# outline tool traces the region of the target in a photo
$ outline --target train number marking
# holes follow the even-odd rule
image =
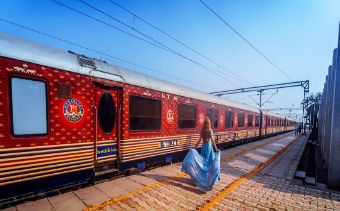
[[[179,146],[180,141],[177,139],[175,140],[169,140],[161,141],[160,144],[160,148],[164,148],[168,147]]]

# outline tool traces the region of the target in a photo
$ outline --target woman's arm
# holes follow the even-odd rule
[[[201,136],[200,136],[194,148],[197,148],[200,143],[202,140]]]
[[[212,144],[214,148],[215,151],[220,151],[217,147],[215,141],[214,136],[211,137]]]

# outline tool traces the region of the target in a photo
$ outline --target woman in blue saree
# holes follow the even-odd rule
[[[188,153],[183,161],[182,166],[182,171],[188,174],[191,178],[194,183],[203,191],[207,191],[212,190],[213,186],[220,178],[220,152],[216,146],[211,127],[211,122],[207,116],[204,121],[203,126],[201,130],[200,136],[195,148],[202,142],[203,142],[200,155],[196,149],[190,149]],[[215,154],[214,149],[216,152]]]

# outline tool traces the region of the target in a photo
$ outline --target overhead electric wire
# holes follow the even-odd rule
[[[196,50],[173,36],[146,20],[142,18],[135,13],[131,11],[119,4],[113,0],[109,0],[112,4],[116,4],[115,5],[131,15],[135,18],[135,17],[142,21],[144,23],[150,26],[159,32],[173,40],[190,50],[194,52],[198,55],[204,58],[222,69],[223,69],[231,74],[238,80],[248,84],[254,85],[253,83],[244,78],[239,75],[238,75],[227,68],[219,64],[215,61]],[[219,72],[223,74],[223,72],[219,71]]]
[[[172,49],[156,40],[149,36],[139,31],[119,20],[117,21],[120,23],[131,29],[144,36],[153,41],[154,42],[151,42],[140,37],[136,35],[134,35],[124,30],[114,26],[106,22],[87,14],[67,5],[55,0],[50,0],[53,2],[61,6],[71,10],[77,13],[85,16],[91,19],[110,27],[114,29],[118,30],[123,33],[138,39],[154,46],[166,51],[183,58],[193,63],[202,68],[202,69],[211,73],[238,87],[240,86],[237,84],[220,74],[215,72],[212,70],[210,70],[214,68],[210,68],[192,59],[187,57]],[[117,19],[104,12],[99,10],[100,9],[94,9],[103,14],[104,14],[114,20],[118,20]],[[79,2],[85,2],[83,1],[79,0],[81,1]],[[87,2],[86,5],[88,5]],[[92,7],[94,6],[89,6]]]
[[[122,58],[111,55],[105,52],[101,51],[79,44],[72,42],[54,35],[48,34],[32,28],[4,19],[0,18],[0,21],[2,21],[7,23],[32,32],[51,38],[68,44],[74,46],[90,51],[115,59],[122,62],[128,63],[128,64],[154,72],[156,72],[163,75],[187,82],[187,83],[194,84],[201,86],[205,86],[211,89],[215,89],[214,88],[203,84],[194,82],[184,79],[178,77],[173,75],[156,70],[130,61]]]
[[[219,15],[210,7],[204,2],[202,0],[198,0],[209,10],[217,17],[229,28],[245,42],[259,54],[268,62],[275,67],[275,68],[289,79],[293,81],[294,80],[277,65],[270,59],[261,51],[257,48],[247,39],[239,32],[232,26]]]

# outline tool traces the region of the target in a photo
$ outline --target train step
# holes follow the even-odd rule
[[[111,174],[115,174],[119,172],[119,169],[115,168],[112,168],[110,169],[98,171],[95,172],[95,177],[98,177]]]

